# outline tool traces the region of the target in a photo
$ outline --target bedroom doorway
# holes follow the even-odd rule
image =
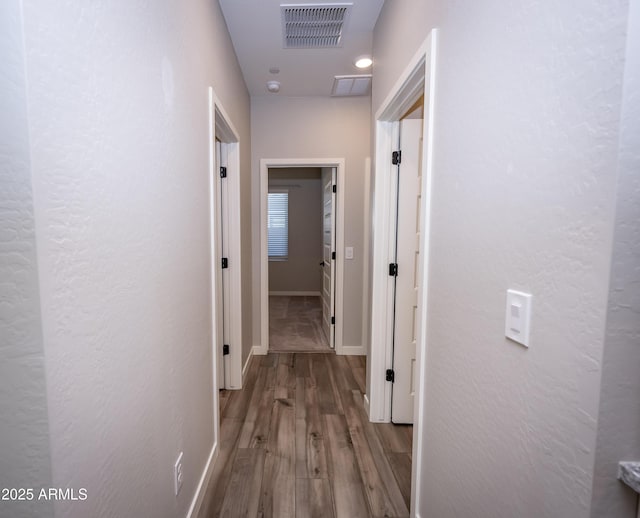
[[[324,351],[328,351],[332,341],[337,354],[342,354],[342,320],[344,243],[343,232],[344,201],[340,196],[344,173],[344,159],[262,159],[261,165],[261,344],[253,350],[257,354],[267,354],[271,349],[271,339],[276,337],[270,331],[270,312],[285,319],[287,311],[302,314],[306,311],[321,316],[318,327],[312,334],[327,342],[320,342]],[[300,182],[286,176],[292,169],[314,169],[318,188],[312,219],[317,223],[316,244],[311,246],[311,255],[307,256],[306,264],[313,273],[309,276],[317,281],[315,285],[299,284],[296,289],[290,284],[279,284],[282,276],[280,270],[286,270],[287,265],[277,264],[285,262],[274,257],[276,248],[270,252],[269,225],[283,224],[274,220],[277,216],[275,211],[270,222],[269,207],[270,195],[274,202],[279,194],[282,201],[287,194],[287,203],[295,201],[288,196],[297,196],[301,191]],[[323,169],[326,184],[326,170],[332,175],[331,193],[332,203],[330,214],[331,269],[326,268],[324,238],[324,220]],[[272,296],[289,297],[317,297],[313,300],[283,301],[273,301],[270,305],[270,292]],[[329,327],[322,327],[322,311],[329,317]],[[296,245],[300,236],[292,233],[288,242]],[[301,216],[288,218],[288,223],[298,222]],[[323,301],[323,293],[326,289],[324,300],[329,302],[327,310]],[[296,344],[289,344],[289,350],[294,350]],[[277,193],[277,189],[289,191],[284,193]],[[293,269],[288,275],[298,275]],[[325,275],[329,271],[328,282]]]
[[[268,169],[267,229],[269,305],[269,351],[274,352],[328,352],[333,328],[329,317],[329,330],[325,326],[325,319],[324,288],[331,285],[325,281],[325,270],[331,271],[331,264],[327,267],[324,255],[325,230],[331,249],[334,233],[330,225],[325,229],[324,214],[323,167],[281,167]],[[331,251],[327,259],[331,262]]]

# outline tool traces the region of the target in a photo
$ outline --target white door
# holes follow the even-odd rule
[[[218,223],[218,253],[219,263],[217,267],[220,274],[219,320],[222,324],[222,331],[219,335],[221,339],[218,348],[218,372],[219,388],[231,387],[231,379],[230,356],[228,350],[230,343],[230,279],[229,270],[230,266],[229,259],[229,220],[224,216],[228,213],[229,203],[229,191],[226,174],[227,160],[227,146],[217,141],[216,146],[216,170],[218,193],[217,199],[218,203],[217,219]]]
[[[221,198],[220,183],[218,173],[220,169],[220,160],[221,144],[219,140],[215,141],[215,164],[213,182],[213,194],[214,206],[219,210],[214,210],[212,214],[213,222],[215,229],[215,253],[213,270],[212,275],[214,278],[215,294],[216,322],[220,323],[224,321],[222,310],[223,303],[222,290],[222,273],[219,267],[219,262],[222,255],[222,246],[221,242],[222,230],[222,211],[220,205]],[[224,374],[223,339],[223,326],[218,325],[215,329],[216,333],[217,355],[217,371],[218,388],[222,390],[225,386]]]
[[[398,194],[396,256],[397,270],[395,294],[394,336],[393,359],[394,381],[392,391],[392,423],[413,423],[414,399],[416,376],[416,344],[418,309],[419,255],[420,230],[421,179],[422,119],[405,119],[400,122],[400,144],[401,156],[398,168]]]
[[[335,196],[334,187],[336,183],[336,168],[322,168],[323,200],[322,208],[323,212],[323,226],[322,230],[323,234],[322,291],[323,323],[322,327],[330,347],[334,348],[335,335],[334,331],[335,327],[335,260],[333,254],[335,250]]]

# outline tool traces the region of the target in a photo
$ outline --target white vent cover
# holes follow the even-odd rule
[[[349,3],[333,3],[331,4],[281,4],[281,9],[283,36],[283,47],[298,49],[320,48],[341,47],[343,31],[353,4]]]
[[[332,92],[332,96],[340,97],[341,96],[361,96],[368,95],[370,91],[371,81],[371,75],[348,75],[346,76],[335,76]]]

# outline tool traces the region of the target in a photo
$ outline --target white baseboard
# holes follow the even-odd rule
[[[245,363],[242,370],[242,384],[244,387],[244,382],[248,368],[249,366],[254,353],[254,347],[252,347]]]
[[[321,296],[321,291],[270,291],[268,296]]]
[[[347,346],[343,345],[340,352],[336,354],[343,355],[366,356],[367,352],[366,351],[366,347],[361,345],[359,346]]]
[[[269,353],[268,352],[267,348],[262,346],[263,345],[254,345],[252,348],[252,354],[255,355],[266,355]]]
[[[203,502],[210,478],[212,474],[214,465],[217,458],[219,449],[218,447],[219,441],[216,441],[211,450],[206,464],[197,487],[189,509],[185,518],[197,518],[199,512]]]

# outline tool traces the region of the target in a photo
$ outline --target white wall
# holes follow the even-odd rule
[[[632,0],[630,6],[619,153],[616,216],[604,352],[602,364],[602,379],[591,514],[592,518],[635,518],[639,495],[616,478],[619,460],[640,460],[640,413],[639,409],[640,381],[640,1]]]
[[[362,314],[364,302],[362,298],[364,254],[363,245],[364,222],[363,213],[365,159],[370,156],[370,101],[369,97],[343,98],[324,98],[318,97],[296,98],[272,96],[264,96],[251,99],[253,195],[253,207],[260,207],[259,176],[260,158],[345,158],[345,192],[340,195],[345,195],[345,246],[354,246],[354,260],[345,260],[344,309],[344,346],[360,346],[362,342]],[[254,297],[253,315],[254,321],[253,335],[257,345],[260,338],[260,302],[258,297]],[[253,213],[253,250],[259,250],[260,228],[259,213],[256,209]],[[258,291],[260,284],[260,254],[253,254],[253,289]]]
[[[320,168],[275,168],[269,170],[269,190],[282,188],[288,191],[288,235],[289,239],[288,256],[285,261],[269,261],[269,292],[322,292],[322,268],[318,265],[322,260],[322,242],[323,238],[322,217],[322,182],[320,176]]]
[[[31,180],[24,53],[20,1],[10,0],[0,4],[0,123],[0,474],[0,488],[31,488],[35,491],[51,485],[51,475],[44,356],[40,318],[40,304],[34,226],[34,213]],[[47,501],[18,502],[0,501],[0,516],[19,518],[53,516],[53,505]]]
[[[35,222],[47,388],[53,486],[88,489],[86,502],[56,502],[56,516],[74,517],[139,516],[175,517],[185,516],[214,443],[211,336],[209,208],[208,86],[212,85],[241,137],[244,212],[249,209],[249,97],[217,2],[130,1],[125,4],[103,1],[85,3],[24,0],[27,84]],[[179,452],[184,451],[184,486],[177,499],[173,493],[173,464]],[[249,238],[242,240],[246,250],[250,248]]]
[[[373,113],[432,27],[440,27],[436,96],[434,162],[426,392],[423,397],[426,427],[421,431],[424,451],[419,513],[423,517],[586,517],[590,511],[613,222],[627,3],[566,1],[560,3],[443,1],[386,2],[374,32]],[[533,324],[530,350],[504,339],[505,293],[508,287],[533,293]]]

